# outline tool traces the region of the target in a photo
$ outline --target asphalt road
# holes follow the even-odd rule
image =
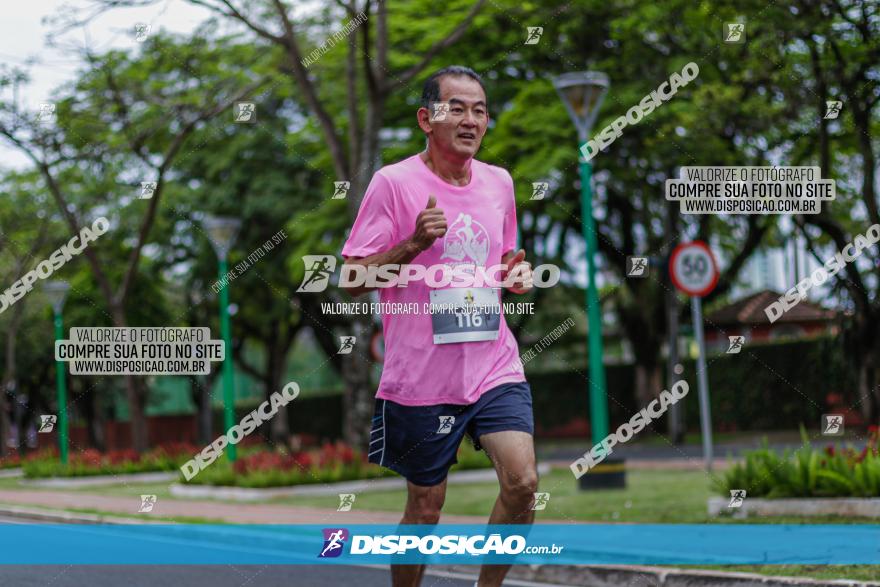
[[[0,566],[0,585],[19,587],[117,587],[154,587],[158,586],[191,587],[325,587],[330,586],[387,587],[391,585],[389,570],[363,567],[297,565],[293,566],[229,566]],[[422,587],[472,587],[474,581],[426,575],[422,582]]]

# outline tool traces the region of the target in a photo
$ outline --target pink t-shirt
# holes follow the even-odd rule
[[[470,183],[465,186],[454,186],[444,181],[429,169],[418,154],[398,163],[386,166],[375,173],[367,189],[351,232],[342,250],[343,257],[366,257],[390,249],[413,234],[417,216],[426,206],[430,195],[434,195],[447,220],[447,233],[419,255],[410,263],[425,265],[466,263],[485,267],[500,264],[503,254],[516,249],[517,228],[513,182],[507,170],[472,159]],[[516,341],[502,314],[497,340],[434,344],[431,316],[421,311],[425,304],[430,304],[430,287],[422,280],[410,281],[406,287],[378,288],[381,303],[417,304],[418,313],[382,314],[385,349],[383,371],[376,397],[411,406],[447,403],[464,405],[476,402],[483,393],[501,384],[525,381]]]

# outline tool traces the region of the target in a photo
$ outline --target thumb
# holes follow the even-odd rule
[[[436,205],[436,200],[435,196],[431,195],[430,194],[429,199],[426,208],[427,209],[434,208]]]
[[[510,269],[516,265],[524,260],[526,254],[524,249],[520,249],[507,263],[508,269]]]

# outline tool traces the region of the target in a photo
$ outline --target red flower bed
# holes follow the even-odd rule
[[[341,441],[334,443],[325,442],[319,450],[301,451],[291,454],[286,454],[270,451],[261,451],[240,458],[234,464],[234,472],[244,475],[255,472],[270,471],[308,470],[314,468],[323,470],[354,464],[358,454],[349,446]],[[366,461],[365,457],[360,460]]]

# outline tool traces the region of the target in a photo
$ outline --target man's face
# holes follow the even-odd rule
[[[483,137],[487,129],[489,119],[485,93],[478,82],[466,76],[445,75],[439,81],[441,101],[448,103],[448,110],[435,114],[439,111],[421,108],[418,113],[420,127],[427,133],[432,148],[462,159],[473,158],[479,149]]]

